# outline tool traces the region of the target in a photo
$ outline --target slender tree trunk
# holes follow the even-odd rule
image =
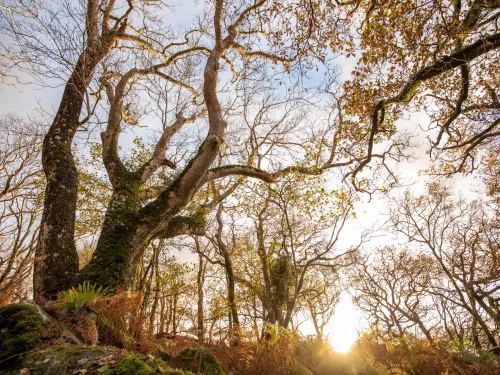
[[[168,311],[167,330],[167,336],[171,336],[170,326],[171,324],[173,319],[173,295],[170,295],[168,306]],[[173,325],[175,325],[175,323],[172,324]]]
[[[226,266],[226,270],[228,283],[228,299],[230,307],[230,312],[232,319],[233,324],[231,332],[233,346],[237,346],[239,343],[239,338],[240,324],[239,319],[236,302],[235,291],[235,284],[234,275],[232,267],[232,264],[229,259],[225,261]]]
[[[166,297],[162,296],[160,302],[160,314],[159,331],[158,333],[160,337],[164,337],[165,331],[165,298]]]
[[[216,238],[218,249],[224,260],[224,264],[227,283],[228,300],[230,311],[230,324],[229,328],[230,332],[230,344],[236,346],[239,344],[239,334],[240,326],[238,313],[236,304],[235,289],[235,280],[231,257],[228,250],[227,246],[222,237],[223,231],[223,225],[222,214],[224,210],[223,203],[220,202],[216,217],[218,224]]]
[[[472,333],[472,339],[474,343],[474,344],[480,351],[482,348],[482,347],[477,330],[477,321],[475,320],[473,320],[471,329]]]
[[[154,336],[154,329],[156,317],[158,303],[159,297],[159,290],[158,283],[156,286],[155,293],[151,310],[150,316],[149,331],[150,336]]]
[[[153,336],[157,310],[159,298],[160,298],[160,286],[161,282],[159,272],[159,261],[160,245],[154,249],[155,251],[153,257],[154,261],[155,283],[155,292],[153,302],[151,309],[150,318],[149,332],[150,336]]]
[[[295,295],[292,299],[287,302],[287,307],[284,320],[283,325],[284,328],[288,328],[289,323],[290,324],[294,310],[295,310],[296,301],[297,297]]]
[[[266,200],[266,204],[259,214],[258,218],[258,222],[256,230],[258,243],[258,252],[261,263],[264,282],[264,289],[262,299],[264,321],[274,325],[275,322],[275,312],[271,305],[271,285],[268,258],[265,246],[264,229],[264,223],[265,219],[264,216],[268,206],[268,202]],[[266,327],[263,327],[263,337],[270,338],[270,336],[266,334]]]
[[[173,298],[173,305],[172,309],[173,315],[172,321],[173,325],[172,338],[175,338],[177,334],[177,321],[176,323],[177,317],[177,302],[178,294],[179,293],[175,292]]]
[[[420,329],[424,334],[429,342],[433,343],[433,339],[429,330],[428,330],[420,319],[417,319],[417,323]]]
[[[198,344],[203,346],[205,333],[204,324],[204,292],[203,288],[204,284],[204,276],[205,268],[203,260],[203,256],[199,252],[199,261],[197,279],[198,298],[197,309],[197,328]],[[196,237],[195,239],[197,247],[199,247],[199,243]]]

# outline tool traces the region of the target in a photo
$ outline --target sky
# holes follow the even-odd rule
[[[40,87],[32,84],[0,86],[0,115],[11,113],[21,116],[36,117],[43,111],[48,119],[55,113],[62,93],[63,87],[60,83],[54,82],[53,87]],[[334,348],[340,351],[345,351],[348,347],[347,343],[351,343],[357,338],[357,331],[365,327],[362,313],[355,308],[347,292],[343,292],[335,314],[327,329],[327,334]],[[343,231],[338,244],[338,249],[346,249],[358,242],[362,231],[385,220],[386,197],[376,196],[368,203],[368,197],[364,197],[356,206],[357,220],[350,220]],[[426,139],[421,136],[416,139],[422,145],[413,151],[417,157],[415,163],[402,163],[397,166],[404,181],[414,189],[422,191],[426,178],[418,175],[421,170],[426,169],[429,165],[428,158],[425,154]],[[191,19],[203,9],[203,3],[199,1],[189,3],[182,1],[176,10],[176,16],[172,19],[172,23],[181,26],[185,19]],[[453,185],[466,195],[473,197],[480,186],[480,182],[472,177],[455,176]],[[418,113],[407,116],[403,116],[405,120],[400,120],[399,127],[417,131],[420,125],[424,125],[430,120],[423,114]],[[396,243],[401,240],[388,234],[386,236],[374,238],[369,246],[378,246],[391,242]],[[338,60],[339,68],[347,73],[352,69],[353,61]],[[313,333],[312,324],[305,324],[302,328],[304,334]],[[19,74],[22,81],[29,81],[29,77]],[[397,195],[403,189],[398,189],[392,193]]]

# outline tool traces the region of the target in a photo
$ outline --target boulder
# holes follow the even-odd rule
[[[117,375],[154,375],[158,374],[177,375],[193,375],[188,372],[172,369],[164,362],[151,356],[145,356],[113,347],[59,345],[37,350],[27,354],[15,368],[3,374],[8,375],[75,375],[84,374]]]
[[[17,359],[19,355],[32,349],[40,342],[40,335],[43,329],[44,319],[37,308],[32,305],[19,303],[5,306],[0,308],[0,361],[11,362]]]

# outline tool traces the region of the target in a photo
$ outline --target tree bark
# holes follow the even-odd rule
[[[78,270],[78,259],[74,239],[74,234],[77,194],[77,169],[72,155],[71,146],[75,134],[80,124],[79,120],[86,90],[90,82],[97,64],[101,59],[103,54],[87,48],[79,58],[73,72],[68,80],[55,118],[44,139],[42,151],[42,163],[47,182],[44,201],[44,208],[40,228],[40,232],[35,254],[37,260],[34,265],[34,298],[52,299],[56,297],[58,292],[69,287],[73,276]]]

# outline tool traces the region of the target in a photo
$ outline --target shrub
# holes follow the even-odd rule
[[[145,325],[147,317],[140,314],[142,297],[141,293],[131,293],[123,291],[119,291],[113,296],[100,299],[92,306],[93,311],[97,314],[97,323],[99,331],[100,342],[125,348],[129,350],[138,350],[144,353],[150,353],[158,351],[154,339],[148,332]]]

